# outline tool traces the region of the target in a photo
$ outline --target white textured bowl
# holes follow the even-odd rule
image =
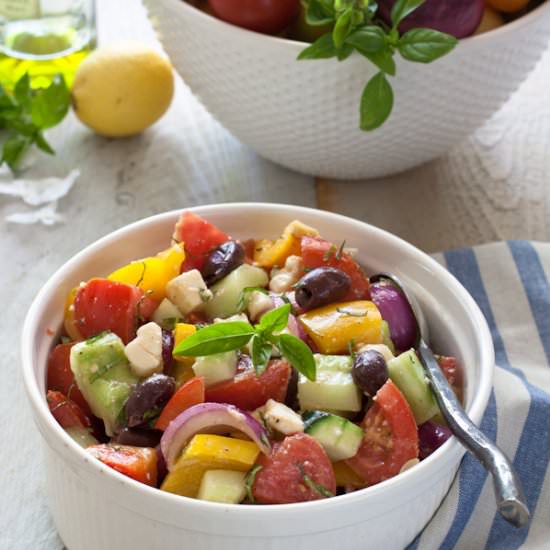
[[[220,550],[333,550],[337,548],[356,550],[402,548],[416,536],[434,513],[448,489],[464,451],[453,438],[429,458],[405,473],[368,489],[331,499],[301,504],[270,506],[230,506],[189,499],[158,491],[127,478],[95,460],[67,436],[49,412],[45,398],[45,375],[47,356],[62,322],[63,306],[67,292],[82,280],[110,272],[124,262],[154,253],[165,247],[179,212],[169,212],[140,221],[115,232],[86,248],[57,271],[44,286],[31,307],[23,327],[22,350],[24,380],[36,423],[45,441],[47,486],[50,509],[64,543],[71,550],[92,550],[112,548],[119,550]],[[237,237],[277,236],[286,223],[297,218],[318,228],[328,238],[338,242],[345,236],[348,245],[359,247],[359,260],[374,272],[383,270],[394,272],[410,284],[426,311],[437,350],[459,356],[466,369],[466,408],[476,424],[480,421],[491,390],[494,357],[490,333],[480,310],[466,291],[448,272],[422,252],[394,236],[361,222],[330,213],[293,206],[249,203],[198,207],[193,210]]]
[[[527,15],[495,31],[463,40],[452,53],[428,66],[397,59],[397,77],[391,79],[395,94],[395,107],[391,117],[383,127],[371,133],[359,131],[359,102],[363,87],[376,70],[366,59],[356,53],[342,64],[334,60],[296,61],[296,57],[306,44],[255,33],[225,23],[180,0],[145,0],[163,45],[176,69],[210,112],[237,137],[267,158],[297,171],[334,178],[369,178],[399,172],[438,157],[481,125],[504,103],[532,69],[548,44],[550,33],[550,2],[545,3]]]

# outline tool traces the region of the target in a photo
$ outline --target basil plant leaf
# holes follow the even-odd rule
[[[342,61],[346,59],[352,54],[354,50],[353,46],[349,44],[344,43],[342,47],[338,49],[337,53],[337,57],[339,61]]]
[[[217,323],[204,327],[188,337],[178,344],[174,350],[174,355],[195,356],[206,356],[239,349],[248,343],[250,339],[255,333],[254,329],[249,323],[238,321],[228,322]]]
[[[360,111],[360,126],[362,130],[369,131],[373,130],[381,126],[389,116],[393,107],[393,91],[389,82],[383,72],[379,72],[369,81],[364,90],[361,98]]]
[[[443,56],[448,53],[457,45],[458,41],[456,38],[448,34],[425,28],[411,29],[399,39],[398,45],[398,49],[402,57],[410,61],[424,63],[429,63]]]
[[[260,323],[255,326],[257,332],[270,334],[281,331],[287,327],[291,308],[291,304],[285,304],[264,314],[261,318]]]
[[[394,5],[391,11],[391,19],[393,28],[397,28],[400,22],[414,11],[423,4],[426,0],[397,0]]]
[[[354,47],[362,54],[368,54],[381,51],[386,45],[384,32],[380,27],[373,25],[369,25],[356,30],[346,38],[346,44],[352,45]]]
[[[67,113],[70,105],[70,93],[64,79],[61,75],[56,75],[51,83],[47,88],[39,90],[32,98],[31,107],[31,116],[33,124],[42,129],[47,129],[60,123]]]
[[[25,73],[17,82],[14,89],[14,95],[16,100],[24,109],[28,109],[31,104],[32,92],[30,84],[30,78],[28,73]]]
[[[326,0],[309,0],[306,9],[306,24],[313,26],[319,26],[328,25],[334,22],[335,15],[332,3]]]
[[[299,54],[297,59],[301,60],[328,59],[337,56],[337,49],[334,43],[332,33],[328,32],[315,41],[315,42],[306,48]]]
[[[383,72],[392,76],[395,76],[396,72],[396,66],[392,51],[387,45],[385,48],[377,52],[367,53],[369,52],[359,52],[363,55],[373,63],[377,67]]]
[[[289,334],[281,334],[277,339],[277,346],[284,358],[295,368],[302,374],[311,381],[315,381],[316,377],[316,364],[311,350],[301,339]]]
[[[332,32],[332,36],[334,44],[337,50],[341,48],[352,29],[353,19],[353,10],[350,8],[348,8],[339,16]]]
[[[258,376],[264,372],[271,358],[273,347],[271,343],[266,341],[257,335],[252,338],[252,345],[251,356],[253,365]]]

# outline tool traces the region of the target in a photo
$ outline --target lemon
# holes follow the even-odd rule
[[[137,134],[149,127],[163,115],[170,105],[174,91],[174,80],[172,68],[169,61],[149,46],[134,42],[124,42],[101,48],[93,52],[78,68],[72,90],[72,100],[75,113],[82,122],[99,134],[111,137],[122,137]]]

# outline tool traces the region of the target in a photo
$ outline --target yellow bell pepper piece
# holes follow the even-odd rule
[[[79,289],[78,287],[74,287],[69,293],[66,299],[64,310],[64,328],[68,336],[74,341],[79,341],[83,340],[83,338],[78,330],[75,319],[74,302],[77,293]]]
[[[383,342],[382,327],[382,318],[378,309],[374,303],[369,301],[352,301],[325,306],[308,312],[299,316],[299,320],[307,333],[322,354],[336,354],[347,353],[349,344],[353,341],[356,345],[363,344],[378,344]]]
[[[335,475],[336,481],[336,485],[340,487],[350,486],[354,488],[363,488],[367,486],[366,482],[357,474],[343,461],[340,461],[333,463],[333,467]]]
[[[221,469],[245,472],[249,470],[255,462],[260,451],[257,445],[253,442],[235,439],[223,436],[207,434],[197,434],[192,439],[172,470],[167,476],[161,486],[161,490],[189,497],[196,498],[199,490],[204,473],[209,470]]]
[[[137,286],[145,292],[150,293],[151,297],[159,301],[165,298],[165,287],[170,280],[179,275],[181,266],[185,258],[185,254],[183,250],[178,244],[173,247],[162,252],[157,257],[150,257],[135,261],[122,267],[109,275],[108,280],[116,281]]]
[[[306,235],[311,236],[319,236],[318,231],[298,221],[292,221],[285,229],[282,236],[275,241],[269,240],[260,240],[255,243],[254,262],[260,266],[266,268],[271,268],[275,266],[283,267],[287,258],[292,255],[301,255],[301,237]]]
[[[176,362],[173,367],[172,374],[176,381],[176,385],[178,388],[186,382],[195,376],[192,366],[195,362],[195,358],[190,356],[179,356],[173,355]],[[174,329],[174,349],[185,339],[196,332],[196,328],[193,324],[177,323]]]

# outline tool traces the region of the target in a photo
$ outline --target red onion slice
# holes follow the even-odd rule
[[[191,438],[197,433],[225,433],[237,430],[242,432],[253,440],[264,454],[269,455],[271,451],[268,435],[264,427],[252,416],[232,405],[217,403],[202,403],[189,408],[183,412],[171,422],[161,438],[161,449],[164,456],[168,470],[172,470],[182,450]]]

